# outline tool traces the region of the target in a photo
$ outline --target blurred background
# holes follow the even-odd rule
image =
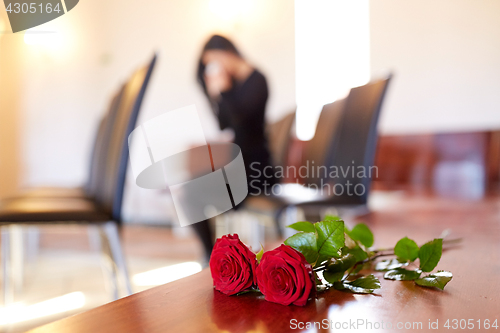
[[[72,11],[59,18],[24,32],[12,34],[3,4],[0,19],[0,108],[0,199],[10,197],[23,188],[39,186],[81,186],[86,180],[93,138],[111,94],[131,72],[157,52],[158,62],[150,82],[138,122],[142,122],[170,110],[193,104],[197,107],[207,139],[216,138],[220,131],[207,101],[196,81],[196,66],[203,44],[210,35],[217,33],[230,37],[250,62],[267,76],[270,94],[266,112],[267,122],[273,123],[296,110],[295,132],[288,153],[288,161],[293,164],[303,148],[302,142],[312,139],[322,106],[345,96],[351,87],[365,84],[373,77],[392,72],[394,77],[384,103],[378,128],[380,136],[375,162],[379,172],[370,201],[373,209],[387,204],[387,198],[397,197],[404,191],[460,200],[480,200],[497,192],[500,177],[500,2],[493,0],[443,0],[439,1],[357,0],[353,1],[255,0],[116,1],[81,0]],[[0,324],[7,331],[21,331],[110,301],[90,237],[85,227],[46,226],[23,236],[36,238],[36,249],[27,250],[23,284],[15,298],[24,315],[12,315],[12,308],[0,308]],[[123,246],[136,292],[178,277],[162,273],[148,280],[141,273],[174,266],[171,271],[186,275],[200,270],[201,247],[191,230],[179,227],[169,192],[142,189],[135,185],[133,177],[128,174],[123,207]],[[34,306],[66,296],[60,311],[39,315]]]

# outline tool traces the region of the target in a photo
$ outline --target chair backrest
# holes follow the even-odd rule
[[[120,100],[115,120],[112,124],[110,131],[110,136],[109,147],[107,153],[103,179],[95,196],[96,200],[100,207],[110,214],[111,214],[114,221],[121,222],[121,212],[129,154],[128,147],[128,137],[135,126],[148,83],[156,61],[156,54],[152,59],[149,64],[137,70],[126,83],[124,89],[123,94]]]
[[[105,174],[105,165],[110,142],[112,125],[115,121],[116,116],[124,90],[125,85],[122,86],[113,96],[111,100],[107,111],[101,120],[95,137],[91,155],[90,165],[87,183],[84,189],[87,196],[93,198],[96,194],[99,188],[99,184],[103,181]]]
[[[372,177],[376,176],[376,169],[373,164],[375,157],[378,136],[377,131],[377,125],[382,104],[391,76],[384,79],[373,81],[363,86],[352,88],[346,100],[336,142],[336,147],[327,158],[327,163],[337,169],[337,177],[332,179],[336,187],[332,192],[336,192],[336,199],[347,204],[366,204]],[[345,191],[339,194],[341,188]]]
[[[267,129],[269,148],[272,160],[273,166],[285,167],[288,154],[288,150],[290,145],[291,135],[291,130],[293,126],[295,119],[295,112],[291,112],[282,118],[278,121],[268,125]]]
[[[339,126],[344,111],[345,99],[341,99],[329,104],[324,105],[319,117],[314,137],[306,143],[302,159],[301,165],[307,167],[308,173],[307,177],[304,181],[306,185],[315,184],[320,187],[328,181],[328,172],[323,171],[329,167],[328,160],[328,156],[331,156],[336,146],[335,144]]]

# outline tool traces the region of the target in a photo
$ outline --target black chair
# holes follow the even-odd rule
[[[91,153],[87,181],[84,186],[75,188],[57,187],[45,187],[24,189],[19,193],[12,197],[3,199],[4,200],[34,198],[86,198],[90,199],[94,198],[99,183],[103,182],[104,172],[104,165],[107,157],[107,153],[109,146],[110,134],[125,87],[123,84],[122,86],[113,96],[111,100],[107,111],[101,120],[95,135]]]
[[[278,166],[285,167],[287,163],[288,152],[290,145],[291,137],[292,133],[291,132],[293,125],[295,121],[295,116],[296,114],[295,111],[288,114],[276,122],[272,123],[267,126],[267,131],[269,146],[269,148],[273,166]]]
[[[341,99],[329,104],[324,105],[318,120],[314,137],[307,143],[303,152],[301,166],[303,165],[307,167],[326,166],[331,165],[332,161],[328,158],[334,155],[333,154],[336,148],[336,143],[338,139],[339,128],[345,108],[345,99]],[[315,174],[310,173],[307,178],[303,179],[305,185],[315,185],[319,187],[327,181],[327,177],[323,174],[313,173]]]
[[[0,225],[9,225],[50,224],[58,223],[69,224],[78,223],[98,226],[103,243],[102,250],[108,259],[109,271],[113,281],[113,297],[118,299],[118,281],[116,273],[121,274],[128,294],[132,292],[125,263],[121,249],[118,232],[118,227],[121,223],[121,212],[126,173],[128,162],[128,136],[134,128],[152,71],[156,61],[156,54],[149,64],[136,71],[125,85],[119,96],[113,121],[109,121],[108,130],[104,135],[103,143],[106,143],[104,158],[97,160],[92,168],[97,173],[95,183],[89,185],[88,191],[95,193],[93,198],[65,198],[30,197],[8,200],[0,203]],[[9,242],[8,232],[2,232],[2,256],[4,271],[4,296],[9,288],[9,256],[8,252]]]
[[[325,106],[322,112],[315,137],[308,145],[305,156],[315,161],[314,166],[318,172],[318,166],[326,167],[327,173],[320,172],[304,180],[305,185],[293,184],[283,184],[281,194],[262,197],[249,198],[245,203],[245,207],[249,212],[268,215],[273,214],[277,223],[284,211],[287,225],[297,221],[297,208],[303,209],[307,215],[319,215],[322,209],[333,208],[366,208],[371,182],[368,172],[373,169],[377,139],[377,125],[382,104],[390,79],[390,75],[388,78],[371,82],[366,85],[351,89],[349,94],[345,101],[339,101]],[[363,168],[367,177],[359,177],[359,167]],[[332,177],[331,170],[339,169],[338,177]],[[351,170],[356,166],[356,171],[353,177]],[[309,168],[313,162],[309,160]],[[350,170],[346,174],[341,171]]]
[[[338,127],[344,111],[345,98],[326,105],[323,107],[318,120],[314,137],[308,142],[303,151],[300,167],[304,166],[308,168],[312,166],[328,165],[326,157],[331,156],[331,152],[335,149],[336,138],[338,135]],[[281,212],[286,207],[281,207],[281,202],[279,198],[263,196],[260,196],[247,198],[246,212],[269,216],[273,219],[276,225],[276,230],[280,236],[283,236],[283,231],[279,223]],[[317,175],[309,174],[307,178],[302,179],[304,185],[319,187],[324,180]],[[279,185],[289,192],[301,192],[303,196],[306,194],[301,184],[286,184]],[[289,167],[286,163],[282,165],[276,163],[275,166],[283,166],[285,170],[298,170],[293,165],[291,169],[287,169]],[[298,176],[296,172],[291,171],[287,178],[295,178]],[[290,207],[287,212],[290,213],[295,207]],[[272,152],[272,141],[270,141],[270,147]]]

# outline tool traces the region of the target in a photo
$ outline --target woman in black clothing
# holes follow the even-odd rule
[[[263,171],[265,167],[271,166],[265,131],[265,108],[268,97],[268,89],[265,77],[242,57],[234,45],[226,38],[215,34],[208,40],[203,49],[198,66],[197,78],[212,107],[213,112],[217,116],[221,130],[230,129],[234,130],[234,141],[241,149],[246,171],[247,179],[249,186],[249,195],[257,193],[262,190],[275,184],[275,177],[266,177]],[[212,235],[207,220],[193,225],[204,244],[206,253],[210,255],[213,244]]]

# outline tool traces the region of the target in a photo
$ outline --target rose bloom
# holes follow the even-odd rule
[[[256,271],[258,286],[267,301],[273,302],[285,305],[293,304],[300,306],[304,306],[310,296],[314,295],[316,291],[316,286],[312,267],[301,253],[290,247],[282,244],[281,246],[271,251],[265,252]]]
[[[240,241],[238,235],[226,235],[216,240],[209,263],[215,289],[227,295],[233,295],[247,289],[256,284],[255,271],[257,263],[256,256],[247,246]]]

